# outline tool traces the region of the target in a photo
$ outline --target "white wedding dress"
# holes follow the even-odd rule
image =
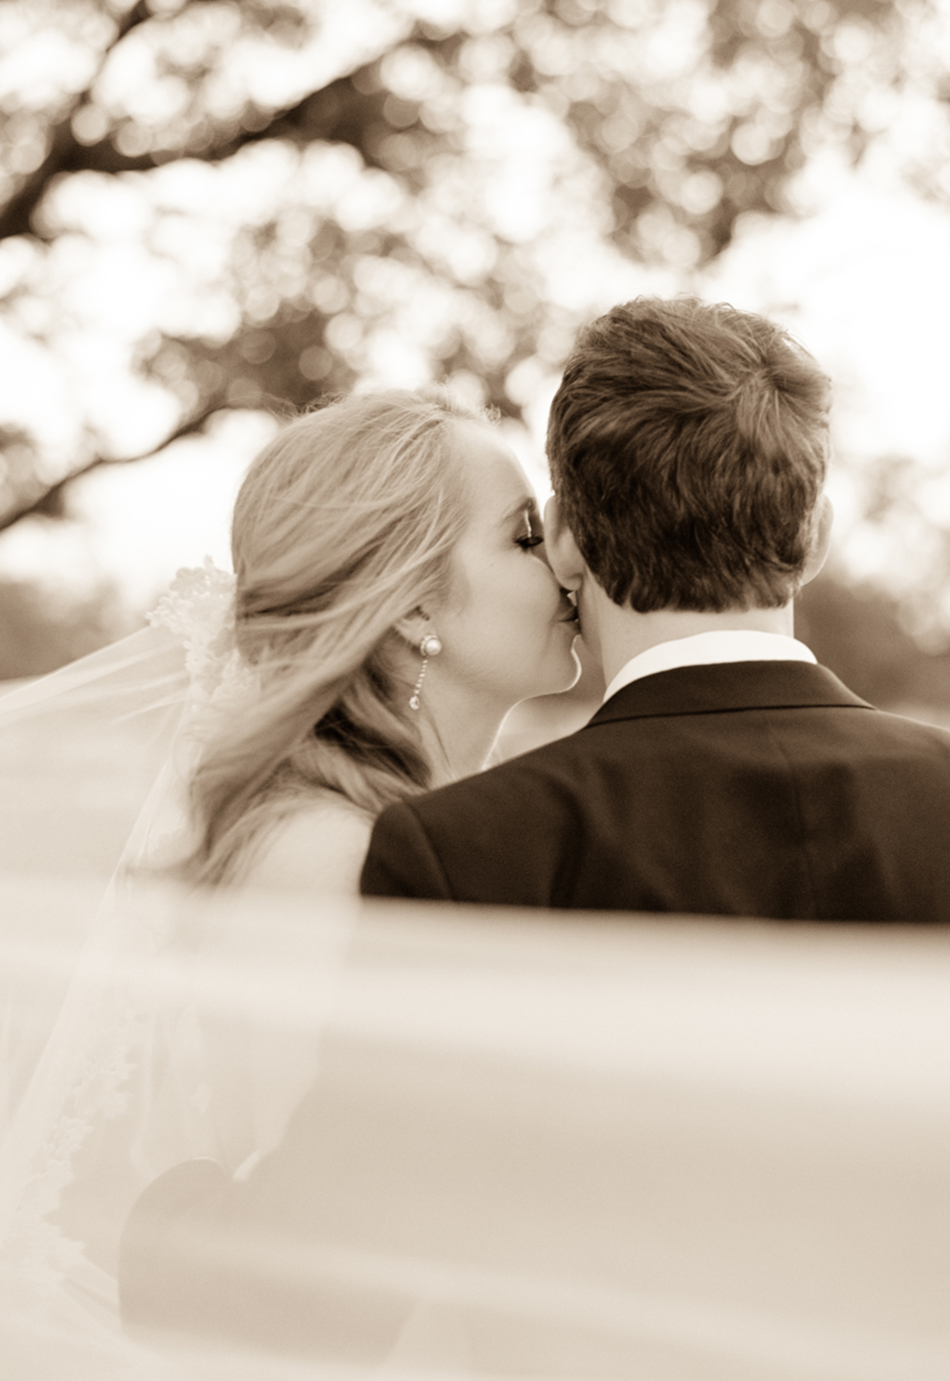
[[[133,715],[164,751],[164,764],[133,824],[114,877],[102,897],[88,884],[39,882],[43,843],[55,865],[56,837],[45,839],[42,815],[30,823],[32,876],[3,884],[3,1022],[0,1040],[0,1301],[0,1375],[10,1380],[216,1374],[222,1359],[162,1359],[126,1340],[119,1326],[115,1268],[119,1232],[132,1203],[143,1188],[172,1164],[209,1156],[239,1178],[279,1143],[292,1110],[315,1077],[319,1040],[358,907],[358,876],[372,822],[330,792],[290,819],[243,866],[234,887],[205,900],[166,883],[154,865],[179,853],[188,833],[181,795],[207,713],[236,713],[254,685],[228,638],[232,579],[207,564],[203,571],[181,573],[149,629],[0,700],[0,743],[16,744],[26,725],[50,726],[78,709],[121,722]],[[277,1376],[276,1363],[228,1357],[227,1376]],[[325,887],[314,891],[315,857],[323,859]],[[287,894],[304,885],[310,900],[292,902]]]

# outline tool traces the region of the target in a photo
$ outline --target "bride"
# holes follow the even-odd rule
[[[519,465],[492,425],[439,389],[351,396],[287,426],[254,462],[239,493],[233,517],[234,642],[249,684],[242,703],[203,726],[203,742],[188,790],[192,845],[177,870],[192,883],[256,885],[355,894],[373,817],[390,802],[483,768],[508,710],[527,698],[565,690],[577,679],[575,614],[543,557],[543,535],[534,495]]]
[[[333,918],[353,899],[374,816],[391,801],[481,769],[507,712],[520,700],[567,689],[577,678],[575,613],[544,559],[542,529],[532,488],[492,424],[439,389],[353,395],[287,425],[251,466],[235,504],[232,535],[234,580],[212,569],[181,573],[153,617],[154,629],[96,658],[0,701],[0,722],[15,723],[23,705],[56,706],[59,683],[95,695],[117,668],[127,701],[172,702],[179,721],[173,750],[135,829],[56,1024],[30,1079],[20,1070],[5,1085],[20,1089],[0,1158],[0,1266],[12,1314],[0,1318],[0,1352],[13,1316],[43,1318],[29,1348],[88,1346],[93,1371],[117,1341],[114,1269],[119,1228],[133,1199],[149,1181],[179,1161],[207,1155],[240,1177],[275,1145],[315,1070],[320,982],[330,985],[348,933]],[[293,939],[301,954],[303,1025],[275,1034],[205,1001],[179,964],[197,956],[213,976],[252,958],[252,973],[270,957],[266,890],[295,891],[312,909]],[[157,636],[160,676],[135,639]],[[154,880],[175,880],[171,903],[150,896]],[[271,998],[290,1002],[287,986],[274,982]],[[280,955],[285,976],[294,972],[295,955]],[[104,1317],[110,1319],[105,1338],[89,1338]]]

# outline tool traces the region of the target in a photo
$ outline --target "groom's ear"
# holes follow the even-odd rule
[[[806,584],[817,576],[824,564],[829,553],[834,516],[833,508],[827,496],[823,494],[821,498],[812,545],[804,566],[802,577],[802,584]]]
[[[574,536],[565,522],[556,496],[551,496],[544,509],[545,552],[552,570],[563,589],[574,591],[579,589],[587,573],[586,563],[577,546]]]

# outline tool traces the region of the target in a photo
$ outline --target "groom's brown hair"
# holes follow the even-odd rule
[[[663,608],[706,611],[783,605],[796,593],[811,546],[827,462],[829,382],[810,355],[780,327],[759,316],[692,298],[640,298],[614,308],[582,331],[551,407],[547,444],[553,484],[564,517],[593,576],[615,602],[643,613]]]

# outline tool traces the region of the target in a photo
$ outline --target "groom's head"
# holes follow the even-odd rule
[[[614,308],[582,331],[551,408],[547,451],[559,509],[592,576],[614,602],[642,613],[665,609],[719,612],[731,609],[773,608],[787,604],[800,586],[814,542],[828,448],[829,382],[809,354],[776,325],[759,316],[691,298],[641,298]]]

